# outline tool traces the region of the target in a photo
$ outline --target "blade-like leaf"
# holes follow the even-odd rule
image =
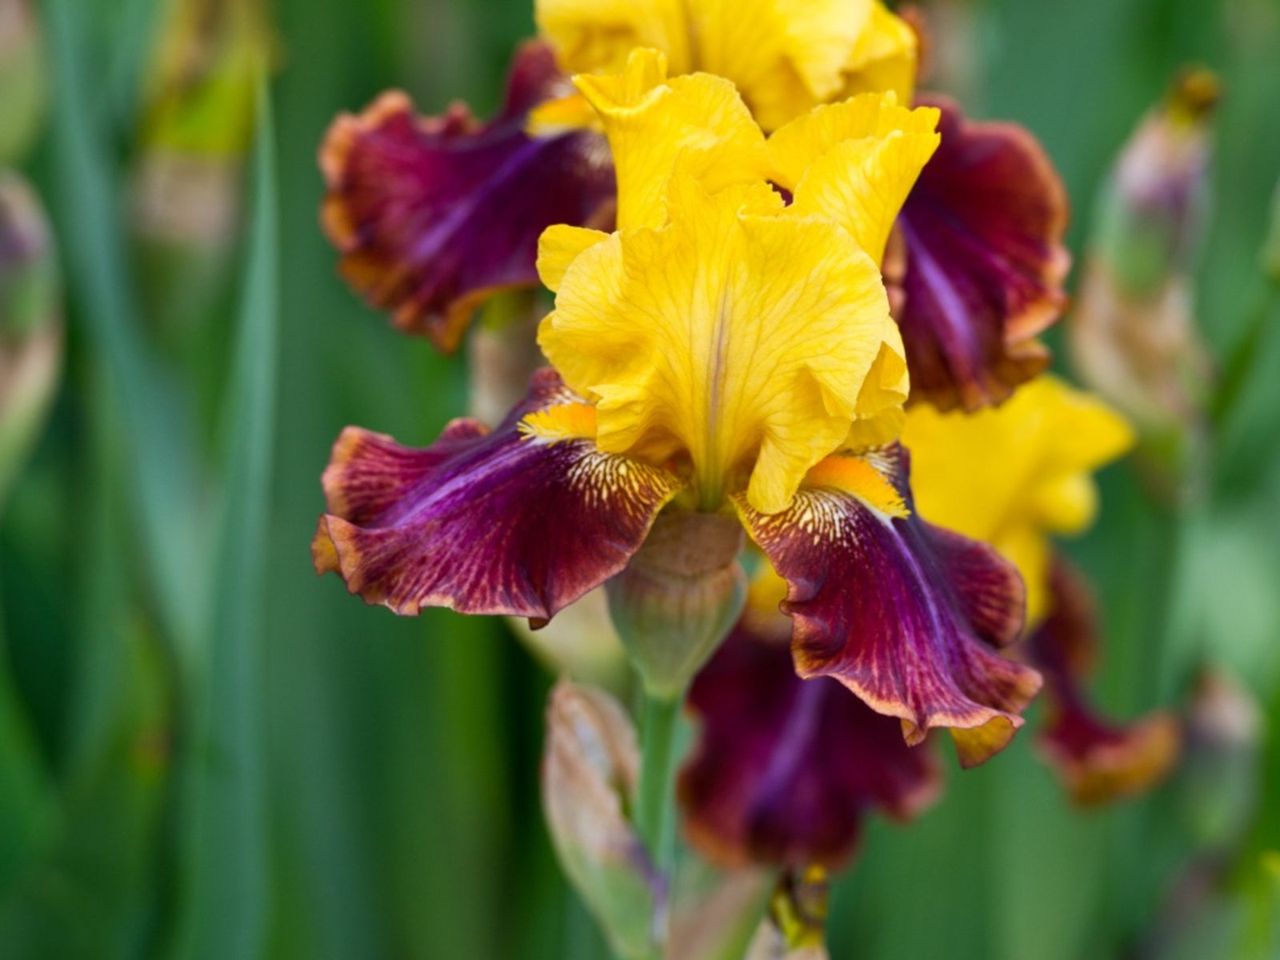
[[[261,703],[262,607],[274,419],[278,296],[277,217],[272,117],[264,83],[259,95],[253,214],[235,354],[226,411],[227,452],[216,561],[205,644],[207,660],[195,698],[194,734],[188,757],[190,794],[186,896],[179,943],[179,955],[195,958],[254,957],[263,954],[268,912],[269,876]]]
[[[185,398],[153,358],[141,336],[117,219],[118,199],[102,126],[103,115],[92,107],[94,82],[76,0],[52,0],[46,5],[56,89],[53,130],[54,158],[58,180],[54,215],[57,235],[62,240],[69,276],[90,345],[106,367],[108,386],[123,421],[121,429],[133,475],[126,480],[141,529],[147,570],[167,632],[182,653],[189,653],[197,634],[203,567],[200,490],[194,441],[198,434],[187,421]]]

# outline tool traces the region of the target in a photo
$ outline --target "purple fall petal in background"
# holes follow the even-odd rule
[[[816,863],[834,869],[844,865],[856,850],[863,815],[875,809],[899,819],[911,818],[934,800],[942,783],[936,757],[929,745],[907,746],[897,720],[876,713],[831,679],[803,680],[794,673],[788,642],[790,623],[776,612],[762,625],[755,614],[746,616],[695,680],[688,704],[700,722],[697,744],[678,780],[687,836],[706,856],[727,867],[753,863],[799,869]]]
[[[928,400],[943,410],[958,407],[971,410],[1006,399],[1015,387],[1046,367],[1050,355],[1034,338],[1056,320],[1067,302],[1062,287],[1071,259],[1062,243],[1068,212],[1065,190],[1046,154],[1029,132],[1013,124],[969,122],[950,99],[930,96],[919,101],[941,108],[941,144],[909,196],[898,220],[900,253],[905,254],[905,272],[901,281],[902,303],[895,311],[906,348],[914,400]]]
[[[535,263],[538,236],[550,224],[610,226],[615,178],[603,138],[588,131],[533,138],[524,132],[527,113],[535,104],[570,91],[547,46],[532,41],[520,46],[509,78],[506,103],[494,121],[480,124],[463,104],[455,104],[441,117],[422,118],[415,113],[408,97],[399,91],[386,92],[358,116],[342,115],[332,125],[319,154],[328,190],[321,215],[327,234],[341,253],[341,273],[372,305],[392,312],[395,325],[406,332],[425,334],[440,350],[455,350],[475,309],[494,291],[538,285]]]

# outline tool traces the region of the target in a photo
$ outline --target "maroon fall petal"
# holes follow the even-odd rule
[[[897,224],[906,250],[902,285],[903,303],[897,311],[910,371],[913,401],[926,400],[944,410],[960,407],[971,411],[1006,399],[1015,387],[1045,369],[1050,355],[1035,337],[1059,317],[1067,301],[1062,287],[1071,259],[1062,242],[1069,208],[1063,184],[1042,148],[1029,132],[1015,124],[970,122],[955,103],[945,98],[931,96],[920,101],[941,108],[941,143],[905,203]]]
[[[591,131],[533,138],[523,131],[528,111],[539,102],[569,90],[548,47],[533,41],[519,48],[509,77],[506,101],[501,113],[489,123],[478,122],[464,105],[454,103],[442,117],[418,117],[408,96],[396,90],[384,94],[358,116],[343,114],[332,124],[319,153],[327,188],[321,216],[327,234],[341,253],[341,273],[372,305],[392,311],[395,325],[406,332],[425,334],[442,351],[455,349],[475,308],[495,291],[537,285],[535,262],[538,237],[547,226],[558,223],[609,227],[615,182],[604,139]]]
[[[1087,583],[1063,558],[1056,557],[1050,574],[1051,612],[1027,641],[1029,657],[1045,676],[1045,697],[1048,708],[1048,723],[1037,734],[1038,747],[1062,779],[1077,804],[1090,807],[1139,793],[1155,785],[1171,770],[1180,750],[1180,730],[1173,715],[1157,710],[1126,726],[1104,720],[1092,708],[1082,684],[1096,661],[1097,626],[1094,600]]]
[[[942,784],[937,759],[929,745],[907,746],[895,719],[877,714],[831,679],[802,680],[794,671],[788,649],[789,623],[775,612],[776,627],[770,636],[756,628],[757,617],[745,617],[692,684],[688,705],[700,721],[697,745],[680,775],[678,790],[688,839],[710,860],[729,868],[755,864],[800,869],[816,864],[832,869],[842,867],[856,851],[863,815],[874,809],[905,821],[932,803]]]
[[[933,727],[950,727],[963,766],[977,765],[1004,747],[1023,722],[1020,713],[1039,690],[1040,678],[1033,669],[1002,656],[994,649],[1015,639],[1022,627],[1025,591],[1017,571],[988,546],[927,524],[915,514],[909,487],[909,459],[905,450],[897,445],[869,458],[898,491],[909,512],[905,517],[888,517],[842,489],[803,487],[787,512],[761,515],[740,500],[738,506],[748,530],[790,587],[781,609],[794,619],[792,651],[797,672],[803,677],[835,677],[877,712],[899,718],[906,742],[919,743]]]
[[[551,369],[536,373],[528,397],[492,432],[475,420],[454,421],[430,448],[406,449],[387,436],[349,427],[339,438],[323,478],[328,510],[320,519],[311,551],[317,572],[339,571],[350,591],[401,614],[416,614],[422,606],[443,606],[467,613],[520,615],[541,622],[621,570],[642,543],[656,515],[681,486],[673,475],[628,458],[600,452],[590,440],[531,437],[520,429],[521,419],[531,412],[578,400]]]

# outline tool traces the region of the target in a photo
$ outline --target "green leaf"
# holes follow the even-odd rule
[[[204,647],[208,660],[195,695],[194,738],[188,759],[190,814],[186,868],[188,885],[179,943],[179,955],[196,958],[251,957],[263,954],[267,927],[269,880],[262,711],[262,607],[266,574],[264,532],[267,528],[275,412],[278,292],[278,238],[273,125],[265,82],[259,88],[253,216],[225,426],[228,442],[212,598]]]
[[[120,425],[133,475],[127,481],[142,536],[147,569],[166,631],[181,653],[190,655],[196,637],[204,577],[198,460],[186,400],[176,382],[159,366],[142,337],[117,215],[120,205],[99,111],[91,108],[96,79],[81,29],[80,10],[75,0],[50,0],[46,7],[55,77],[54,158],[58,179],[54,210],[56,231],[63,244],[71,286],[77,293],[78,314],[94,351],[101,359],[108,375],[108,388],[122,421]]]

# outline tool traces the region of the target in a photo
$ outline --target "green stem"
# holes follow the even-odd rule
[[[1221,429],[1232,414],[1257,364],[1261,344],[1272,318],[1272,314],[1280,298],[1280,281],[1271,280],[1266,285],[1251,311],[1244,333],[1230,351],[1224,363],[1217,392],[1212,400],[1210,414],[1213,424]]]
[[[679,716],[683,701],[682,695],[667,699],[652,696],[646,693],[644,697],[641,769],[635,813],[636,826],[652,857],[654,866],[667,885],[668,892],[673,881],[675,854],[675,819],[673,782],[677,757],[675,745]],[[667,909],[661,906],[651,957],[661,958],[665,947]]]

